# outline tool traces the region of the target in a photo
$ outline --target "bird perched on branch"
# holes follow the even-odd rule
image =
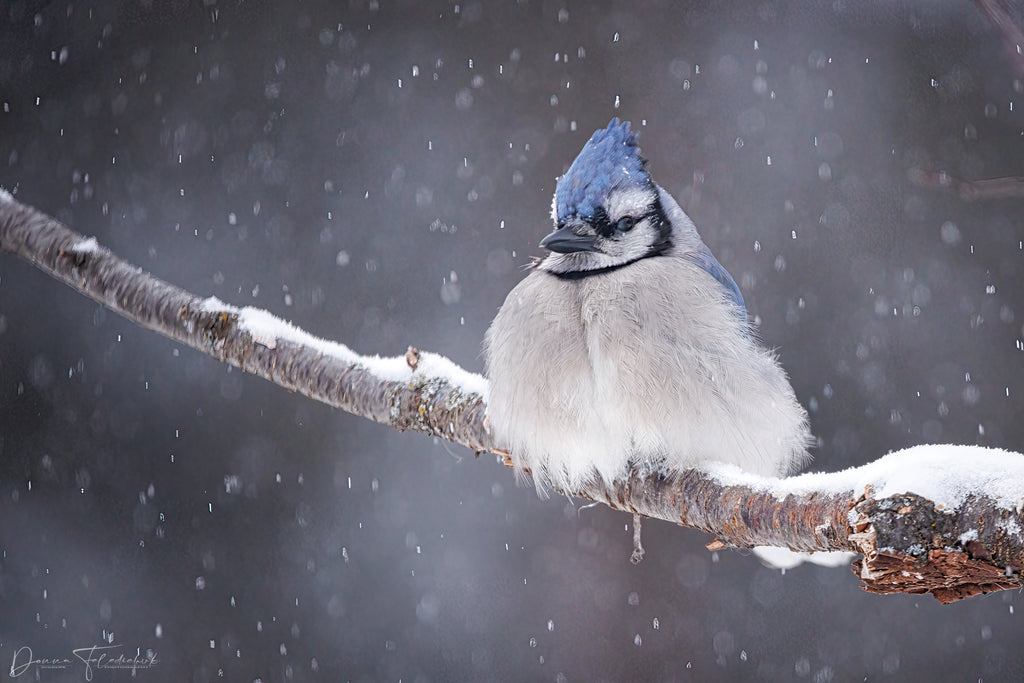
[[[556,186],[552,214],[556,229],[539,243],[551,252],[510,292],[487,333],[485,343],[489,425],[498,441],[506,446],[516,467],[530,472],[542,492],[547,485],[566,492],[598,478],[608,483],[628,475],[631,468],[668,474],[709,461],[728,462],[759,475],[785,475],[806,461],[810,437],[806,415],[773,353],[759,345],[747,321],[744,300],[734,280],[702,241],[691,220],[668,193],[651,179],[630,124],[613,119],[607,128],[596,131]]]

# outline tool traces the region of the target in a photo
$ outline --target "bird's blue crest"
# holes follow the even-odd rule
[[[646,160],[641,157],[636,133],[631,130],[629,122],[620,123],[619,118],[613,118],[607,128],[596,131],[585,145],[568,170],[557,182],[555,200],[558,223],[573,215],[583,218],[593,218],[596,207],[604,205],[610,192],[625,185],[646,186],[651,182],[646,169]]]

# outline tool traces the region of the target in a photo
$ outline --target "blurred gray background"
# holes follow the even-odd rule
[[[819,437],[813,469],[840,470],[920,442],[948,442],[1021,448],[1024,199],[964,200],[953,191],[914,184],[914,168],[970,180],[1024,174],[1024,104],[1019,57],[987,14],[968,2],[691,3],[565,2],[234,1],[8,2],[0,3],[0,185],[157,275],[199,294],[262,307],[364,353],[399,354],[411,343],[479,372],[482,333],[546,232],[553,185],[594,129],[616,116],[634,121],[655,179],[681,201],[718,257],[738,280],[766,343],[777,348]],[[847,568],[768,570],[746,552],[708,553],[704,534],[653,521],[645,525],[646,560],[632,567],[629,516],[562,498],[540,499],[491,458],[356,419],[233,370],[124,321],[9,255],[0,256],[0,669],[26,644],[37,657],[69,657],[72,648],[109,643],[156,651],[160,664],[136,680],[513,680],[1016,681],[1024,678],[1018,594],[1005,592],[944,607],[927,597],[868,595]],[[42,680],[83,680],[80,669],[26,673]]]

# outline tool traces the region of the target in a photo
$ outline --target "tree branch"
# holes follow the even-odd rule
[[[1020,573],[1024,560],[1024,524],[1019,503],[1024,500],[1024,456],[1000,453],[994,467],[1002,487],[994,494],[983,486],[949,497],[940,485],[931,499],[905,490],[900,472],[920,470],[915,457],[940,464],[956,482],[970,481],[980,462],[973,450],[969,461],[954,453],[945,462],[936,452],[892,454],[866,466],[839,473],[804,475],[787,479],[762,479],[725,466],[667,474],[636,472],[610,486],[597,482],[566,494],[605,503],[610,507],[707,531],[718,538],[710,547],[780,546],[802,551],[854,551],[865,557],[854,565],[867,590],[874,592],[930,593],[943,602],[1024,585]],[[493,451],[510,465],[510,459],[487,431],[485,416],[486,381],[439,356],[411,348],[403,358],[363,357],[340,344],[315,337],[259,309],[232,307],[213,298],[202,298],[162,281],[125,262],[106,249],[0,190],[0,248],[15,254],[128,319],[211,356],[311,398],[401,430],[416,430],[481,451]]]

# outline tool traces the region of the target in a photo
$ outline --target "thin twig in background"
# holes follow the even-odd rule
[[[1018,76],[1024,78],[1024,29],[1017,25],[1008,8],[1003,5],[999,0],[976,0],[977,8],[992,21],[1002,35],[1005,50]]]
[[[953,191],[962,199],[968,201],[1003,198],[1024,197],[1024,177],[1019,176],[1001,177],[969,181],[959,179],[943,171],[934,172],[916,168],[908,170],[908,178],[912,184],[920,187]]]

